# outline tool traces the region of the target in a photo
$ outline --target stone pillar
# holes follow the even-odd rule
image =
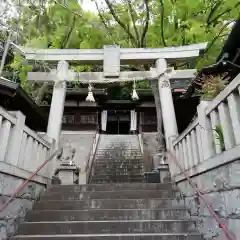
[[[171,87],[169,79],[164,73],[166,71],[167,67],[167,63],[165,59],[158,59],[156,62],[156,67],[159,74],[160,74],[158,82],[159,86],[160,102],[161,102],[162,114],[164,130],[165,134],[165,138],[167,149],[170,149],[171,145],[169,141],[171,140],[169,139],[173,139],[178,136],[178,131],[175,112],[172,95]]]
[[[68,63],[65,61],[59,61],[57,68],[57,78],[54,84],[54,88],[53,91],[51,104],[48,122],[47,133],[48,136],[56,141],[56,146],[60,145],[59,144],[59,141],[62,123],[63,114],[65,101],[66,91],[66,82],[68,74]]]

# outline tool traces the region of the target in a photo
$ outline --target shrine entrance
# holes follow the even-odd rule
[[[109,110],[107,116],[107,124],[106,133],[109,134],[129,134],[130,132],[130,111],[128,110]]]

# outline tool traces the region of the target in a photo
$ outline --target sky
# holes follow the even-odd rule
[[[81,5],[84,10],[88,11],[97,12],[97,10],[95,4],[95,3],[90,0],[83,0]]]

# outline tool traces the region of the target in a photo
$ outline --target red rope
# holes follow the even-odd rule
[[[219,217],[212,208],[208,202],[204,197],[200,190],[199,190],[197,186],[191,179],[179,164],[175,156],[172,152],[168,151],[167,154],[169,154],[174,160],[176,164],[179,168],[183,174],[184,174],[192,188],[196,191],[199,197],[204,203],[206,206],[208,210],[212,216],[217,222],[219,226],[223,231],[225,235],[228,240],[236,240],[235,237],[233,237],[228,228],[226,224],[222,223],[221,219]]]
[[[49,159],[44,161],[44,163],[40,165],[34,173],[32,173],[30,177],[21,184],[20,185],[14,192],[10,198],[1,206],[0,211],[1,213],[9,204],[17,195],[28,183],[30,181],[31,181],[36,174],[49,162],[59,153],[59,150],[56,150],[49,158]]]

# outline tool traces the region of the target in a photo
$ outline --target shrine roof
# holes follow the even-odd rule
[[[18,83],[1,78],[0,81],[0,105],[6,109],[12,111],[21,111],[26,117],[26,125],[32,129],[35,130],[39,131],[43,131],[46,129],[47,125],[47,118],[41,110],[39,106],[35,103],[21,87]]]
[[[199,84],[196,84],[196,80],[201,81],[201,78],[205,75],[218,75],[222,74],[227,73],[226,77],[230,79],[230,81],[234,79],[240,72],[240,19],[237,19],[228,37],[223,46],[219,55],[216,60],[216,63],[213,64],[209,66],[202,68],[192,83],[188,88],[183,98],[187,98],[193,95],[196,91],[196,90],[200,88]]]

